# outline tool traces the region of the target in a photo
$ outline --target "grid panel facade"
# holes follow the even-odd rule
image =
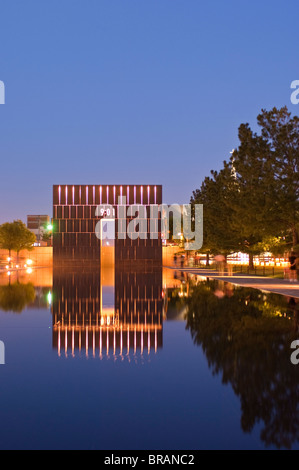
[[[101,240],[98,239],[95,233],[101,216],[97,215],[96,210],[98,206],[111,206],[111,210],[115,219],[115,260],[124,265],[130,265],[139,261],[144,261],[150,263],[162,263],[162,255],[161,224],[160,216],[155,220],[151,219],[151,207],[162,205],[162,185],[54,185],[53,190],[53,221],[54,225],[53,244],[54,261],[68,260],[86,262],[90,260],[99,261],[100,257]],[[127,217],[127,208],[132,205],[140,207],[139,216],[140,222],[136,228],[137,235],[135,240],[128,236],[127,232],[128,226],[131,226],[136,216],[135,211]],[[126,197],[125,211],[120,211],[118,205],[119,198]]]

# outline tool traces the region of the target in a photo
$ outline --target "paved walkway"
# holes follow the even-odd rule
[[[181,268],[170,266],[168,268],[183,272],[187,272],[192,274],[196,274],[203,277],[207,277],[232,283],[240,286],[256,288],[268,292],[276,293],[292,297],[299,298],[299,282],[293,283],[286,279],[281,279],[238,273],[234,273],[231,275],[222,275],[215,270],[210,269],[186,268]]]

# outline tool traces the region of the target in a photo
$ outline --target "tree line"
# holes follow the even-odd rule
[[[204,243],[201,251],[207,253],[222,253],[226,255],[233,252],[243,252],[249,255],[250,263],[253,267],[253,256],[266,251],[282,255],[287,251],[298,249],[299,235],[299,180],[298,176],[299,156],[299,117],[291,115],[286,106],[278,110],[275,106],[271,111],[262,110],[256,119],[260,132],[253,132],[248,123],[240,125],[238,130],[239,146],[233,151],[229,160],[225,160],[220,171],[212,170],[210,175],[203,180],[201,187],[192,193],[191,204],[203,204],[204,216],[203,221]]]

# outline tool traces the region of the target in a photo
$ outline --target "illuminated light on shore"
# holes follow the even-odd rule
[[[31,274],[32,272],[32,268],[28,268],[26,272],[28,273],[26,274]]]
[[[284,258],[275,258],[271,253],[267,253],[262,256],[255,256],[253,259],[253,263],[255,267],[276,267],[285,268],[289,266],[289,262]],[[227,262],[229,265],[233,265],[240,266],[244,265],[249,266],[249,255],[242,253],[236,253],[230,256],[229,255]],[[205,262],[203,259],[202,261],[203,265]]]
[[[33,263],[34,262],[30,259],[29,258],[26,262],[27,265],[31,266]]]

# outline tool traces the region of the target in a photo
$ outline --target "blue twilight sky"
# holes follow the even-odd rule
[[[188,203],[192,192],[212,169],[219,169],[231,150],[238,145],[237,131],[240,122],[248,122],[254,127],[259,110],[287,105],[294,115],[299,113],[299,106],[290,104],[291,82],[299,78],[299,4],[298,0],[68,0],[0,0],[0,80],[5,83],[6,105],[0,105],[0,151],[1,161],[0,198],[1,202],[0,223],[18,218],[25,220],[28,213],[44,213],[52,215],[52,184],[164,184],[164,203]]]

